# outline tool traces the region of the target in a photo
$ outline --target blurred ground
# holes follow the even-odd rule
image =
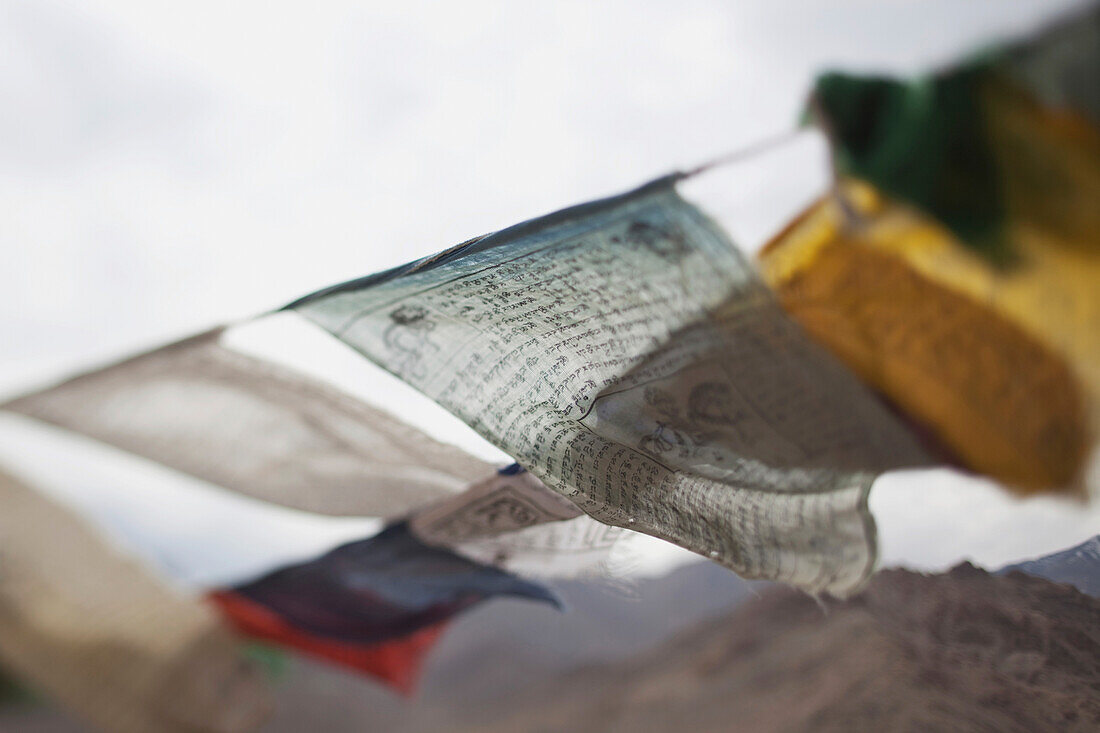
[[[805,595],[778,589],[734,614],[707,622],[628,664],[592,668],[513,702],[516,712],[504,722],[470,728],[512,733],[542,731],[828,731],[879,730],[902,731],[1095,731],[1100,725],[1100,602],[1071,587],[1016,573],[998,577],[964,563],[947,574],[926,576],[896,569],[878,574],[864,594],[850,602],[818,605]]]
[[[914,731],[1092,731],[1100,724],[1100,602],[1070,586],[1014,572],[995,576],[966,563],[938,576],[891,569],[877,575],[863,595],[846,602],[815,600],[785,588],[749,585],[716,566],[702,562],[636,587],[635,600],[592,584],[572,583],[561,588],[573,611],[562,615],[538,606],[499,602],[458,622],[432,660],[422,691],[412,700],[404,700],[368,682],[307,662],[295,661],[280,684],[279,710],[263,733],[455,730],[531,733],[538,731],[832,731],[869,730]],[[8,733],[77,733],[85,730],[52,710],[19,708],[0,714],[0,729]],[[639,639],[666,639],[663,644],[638,654]],[[1091,564],[1090,578],[1100,575],[1100,563]]]
[[[494,600],[458,618],[429,657],[421,687],[413,698],[405,699],[369,680],[299,658],[288,658],[285,671],[277,678],[278,709],[263,733],[296,733],[311,729],[334,733],[358,731],[419,731],[445,728],[454,718],[499,708],[508,698],[550,682],[580,666],[629,659],[702,620],[724,614],[755,595],[766,584],[745,582],[724,568],[709,562],[694,562],[662,576],[615,583],[605,578],[559,582],[552,584],[566,605],[565,613],[530,602]],[[56,711],[37,706],[16,705],[0,708],[0,730],[4,733],[75,733],[86,730]]]

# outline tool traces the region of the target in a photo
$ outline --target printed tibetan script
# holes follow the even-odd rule
[[[574,577],[598,574],[610,565],[612,551],[625,533],[619,528],[601,523],[583,514],[576,506],[548,488],[528,472],[513,467],[475,484],[461,494],[440,501],[414,514],[409,520],[410,531],[425,543],[445,547],[468,558],[515,572],[543,577]]]
[[[677,194],[671,176],[624,195],[567,209],[464,244],[410,265],[322,291],[289,306],[444,406],[598,521],[655,535],[722,562],[744,576],[782,580],[812,591],[851,592],[868,576],[875,557],[874,528],[865,501],[873,476],[887,469],[930,462],[912,437],[847,370],[805,338],[719,228]]]

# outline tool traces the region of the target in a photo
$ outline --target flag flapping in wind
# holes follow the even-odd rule
[[[816,205],[762,253],[762,265],[786,309],[810,332],[943,445],[956,463],[1026,492],[1072,487],[1083,467],[1091,442],[1085,374],[1067,354],[1095,351],[1095,332],[1100,323],[1100,301],[1089,282],[1100,278],[1100,261],[1042,246],[1025,272],[1002,273],[959,244],[949,232],[910,209],[888,202],[867,187],[849,186],[844,196],[864,220],[856,229],[845,229],[843,212],[832,197]]]
[[[461,491],[471,482],[491,473],[493,467],[457,448],[439,442],[405,422],[342,391],[294,370],[226,348],[219,342],[223,329],[216,329],[76,377],[58,385],[16,398],[0,407],[81,433],[236,492],[275,503],[323,514],[397,517],[435,500]]]
[[[826,73],[816,85],[814,112],[832,135],[836,168],[846,178],[834,193],[799,217],[766,248],[761,257],[763,272],[786,310],[814,336],[946,447],[959,464],[1025,492],[1090,490],[1085,468],[1100,429],[1100,186],[1100,8],[1094,7],[1030,40],[964,60],[924,78],[902,79]]]
[[[889,196],[920,209],[953,232],[962,244],[994,263],[1009,265],[1016,257],[1012,230],[1023,224],[1068,238],[1095,238],[1100,215],[1094,204],[1100,174],[1100,150],[1097,130],[1100,125],[1100,8],[1094,6],[1030,39],[968,57],[928,75],[915,78],[873,77],[831,71],[818,77],[808,116],[825,126],[832,138],[834,160],[841,174],[865,180]]]
[[[391,522],[381,534],[209,595],[238,631],[358,670],[410,692],[426,655],[455,616],[494,596],[557,602],[533,577],[581,574],[603,567],[625,527],[674,542],[748,576],[842,596],[858,591],[875,567],[877,547],[867,492],[881,472],[952,462],[1025,492],[1077,489],[1100,430],[1100,14],[1096,6],[1035,40],[971,58],[916,80],[825,74],[815,84],[810,115],[830,138],[835,190],[788,225],[761,254],[762,278],[717,225],[679,195],[676,184],[695,173],[670,175],[619,196],[572,207],[465,243],[402,267],[327,288],[286,306],[440,404],[519,464],[494,476],[490,465],[318,380],[226,347],[217,328],[0,405],[244,495],[314,513],[379,516]],[[70,514],[0,474],[0,661],[108,731],[248,730],[265,707],[252,670],[240,663],[240,644],[208,605],[149,576]]]
[[[549,488],[517,464],[512,464],[454,497],[446,498],[413,513],[409,520],[410,531],[425,543],[449,549],[465,557],[530,577],[581,577],[612,571],[614,551],[622,547],[628,536],[620,528],[603,524],[584,514],[573,504]]]
[[[553,593],[541,585],[421,542],[410,532],[407,522],[394,523],[374,537],[340,546],[314,560],[284,568],[210,596],[244,633],[283,644],[379,678],[404,691],[412,691],[423,658],[452,617],[492,597],[510,597],[528,599],[561,607]]]
[[[676,177],[659,180],[624,195],[571,208],[459,246],[407,266],[321,291],[289,306],[446,407],[576,505],[599,521],[653,534],[720,561],[744,575],[782,580],[815,591],[850,593],[870,574],[874,556],[873,528],[865,506],[868,487],[878,471],[930,462],[911,435],[850,372],[804,337],[726,237],[711,221],[675,193]]]
[[[265,605],[255,602],[235,591],[213,591],[208,597],[241,634],[254,639],[287,648],[319,660],[344,667],[379,680],[404,695],[412,695],[415,691],[428,656],[450,622],[442,621],[428,626],[397,639],[369,644],[360,644],[329,638],[300,629]]]

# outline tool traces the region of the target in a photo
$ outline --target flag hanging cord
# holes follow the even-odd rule
[[[712,159],[696,167],[675,175],[678,180],[687,179],[719,167],[752,161],[767,153],[790,143],[812,130],[816,130],[825,137],[828,145],[832,183],[829,190],[839,206],[842,214],[844,227],[855,231],[864,223],[864,219],[848,199],[841,184],[841,177],[834,152],[838,149],[837,137],[833,124],[817,97],[813,94],[809,101],[809,106],[811,125],[799,127],[764,138],[738,149]]]
[[[764,154],[789,143],[806,133],[812,128],[799,127],[774,135],[762,139],[733,151],[726,153],[688,170],[680,173],[679,177],[683,179],[692,177],[715,168],[753,160]]]

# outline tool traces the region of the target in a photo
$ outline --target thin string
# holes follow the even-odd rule
[[[864,222],[863,218],[855,207],[845,194],[836,158],[836,151],[840,149],[839,138],[834,124],[816,92],[810,95],[808,102],[808,107],[814,123],[819,128],[826,138],[828,145],[830,168],[832,176],[832,185],[831,192],[842,214],[844,228],[850,231],[858,230]]]
[[[718,167],[752,161],[769,152],[792,142],[812,129],[816,129],[826,137],[832,181],[830,192],[840,209],[843,219],[843,227],[850,231],[858,230],[865,222],[864,218],[845,194],[842,184],[842,178],[836,160],[836,152],[838,148],[838,137],[832,121],[816,94],[812,94],[808,101],[808,105],[812,127],[800,127],[765,138],[726,154],[720,156],[679,174],[678,178],[683,179],[690,178]]]
[[[705,172],[714,168],[753,160],[770,151],[793,141],[807,132],[806,128],[795,128],[785,132],[765,138],[731,152],[719,156],[680,174],[682,178],[689,178]]]

